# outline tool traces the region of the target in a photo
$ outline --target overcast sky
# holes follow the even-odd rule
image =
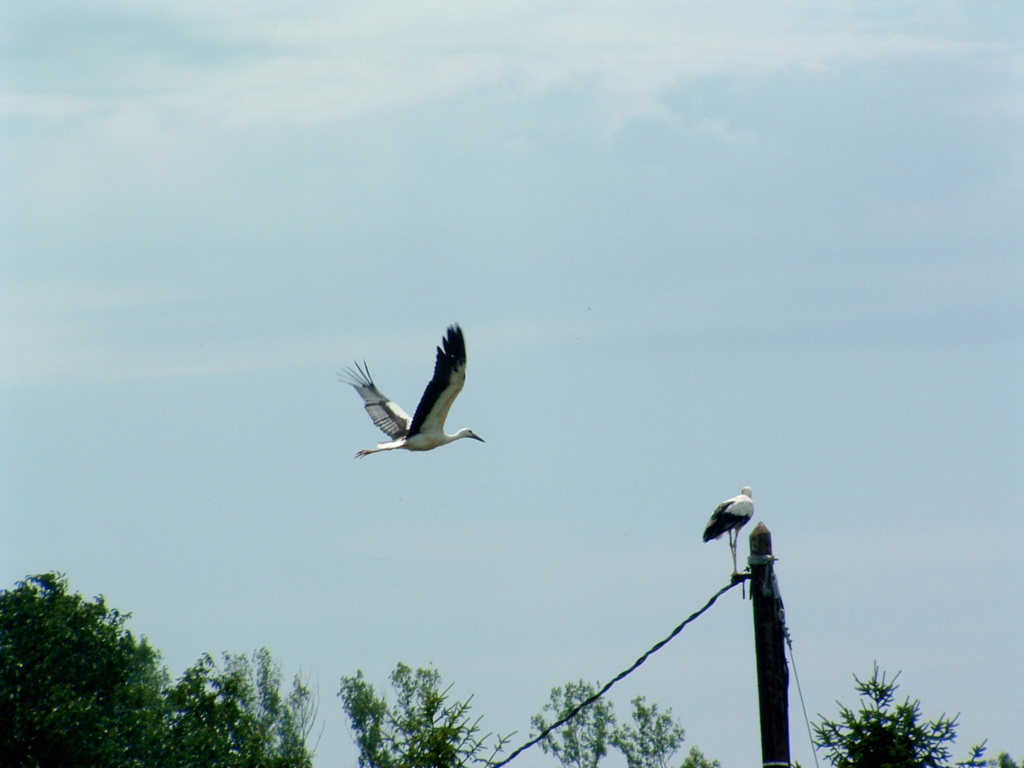
[[[959,758],[976,742],[1024,756],[1024,606],[1018,589],[1024,510],[1024,17],[1020,3],[718,2],[153,3],[134,2],[4,3],[0,76],[0,588],[49,569],[67,573],[72,588],[133,613],[130,629],[150,638],[175,676],[203,654],[268,647],[289,676],[300,670],[320,686],[322,734],[316,766],[355,767],[356,754],[337,695],[339,676],[360,670],[381,687],[396,663],[436,666],[491,730],[523,737],[554,686],[573,680],[608,681],[729,580],[727,543],[700,541],[713,506],[751,484],[759,519],[771,529],[807,709],[833,717],[877,660],[930,717],[960,712]],[[734,591],[610,694],[622,718],[637,693],[674,711],[692,744],[730,768],[760,760],[750,604]],[[483,437],[422,454],[353,455],[382,438],[337,370],[365,358],[381,390],[413,412],[446,325],[458,321],[466,332],[468,381],[449,417],[449,432],[467,425]],[[793,755],[806,768],[813,763],[794,688],[790,691]],[[536,749],[516,761],[525,768],[556,764]]]

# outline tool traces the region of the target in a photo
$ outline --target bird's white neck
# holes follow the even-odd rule
[[[445,442],[450,442],[462,438],[471,438],[484,443],[484,440],[467,428],[459,429],[454,435],[445,435]]]

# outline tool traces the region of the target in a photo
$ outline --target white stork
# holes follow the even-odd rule
[[[742,487],[740,494],[721,503],[714,511],[706,526],[703,536],[703,541],[707,542],[713,539],[719,539],[723,533],[728,533],[730,547],[734,564],[734,575],[738,574],[736,550],[739,530],[753,517],[754,507],[751,487]]]
[[[355,369],[347,368],[339,376],[340,380],[353,386],[364,400],[366,409],[373,421],[391,440],[378,444],[376,448],[359,451],[356,456],[360,458],[376,452],[398,449],[426,451],[462,438],[469,438],[485,442],[471,430],[464,428],[451,435],[445,433],[443,427],[450,408],[465,383],[466,355],[464,336],[458,324],[448,327],[443,347],[438,346],[433,378],[428,384],[412,418],[396,403],[390,400],[377,389],[364,362],[362,366],[355,362]]]

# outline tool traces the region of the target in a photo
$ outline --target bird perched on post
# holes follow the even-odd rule
[[[707,542],[713,539],[719,539],[723,533],[728,533],[730,547],[734,564],[734,575],[738,575],[736,546],[737,548],[738,532],[752,517],[754,510],[751,487],[742,487],[740,494],[721,503],[714,511],[706,526],[703,536],[703,541]]]
[[[464,428],[451,435],[444,433],[443,426],[450,408],[465,383],[466,353],[463,332],[457,324],[447,328],[447,334],[438,348],[433,377],[426,387],[413,417],[409,416],[398,404],[390,400],[377,389],[364,362],[361,366],[355,361],[355,369],[347,368],[338,376],[340,380],[353,386],[363,399],[367,411],[374,422],[391,440],[378,444],[376,448],[359,451],[356,456],[361,458],[373,453],[401,448],[414,451],[426,451],[462,438],[469,438],[485,442],[471,430]]]

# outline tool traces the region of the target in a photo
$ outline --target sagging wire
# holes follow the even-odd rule
[[[526,750],[540,742],[554,731],[574,718],[581,711],[609,691],[611,687],[633,672],[651,656],[674,638],[689,624],[711,608],[718,598],[739,584],[745,582],[749,574],[734,574],[731,582],[713,595],[702,608],[692,614],[681,623],[665,638],[654,645],[640,657],[627,669],[617,675],[607,683],[597,692],[571,709],[564,717],[542,730],[539,734],[516,749],[506,758],[498,762],[487,763],[489,768],[502,768]]]

